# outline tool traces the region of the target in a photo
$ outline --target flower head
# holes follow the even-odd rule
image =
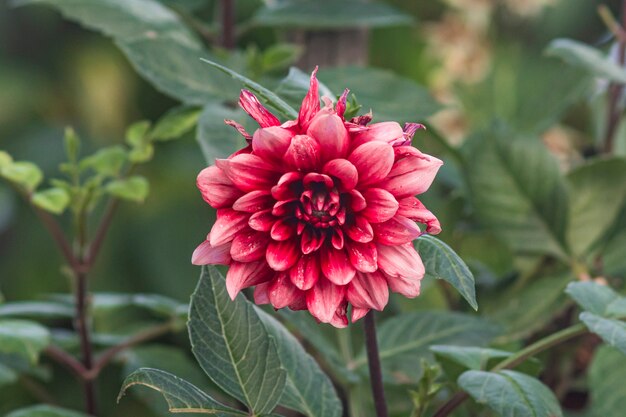
[[[233,299],[243,288],[255,286],[254,297],[257,304],[271,303],[274,308],[307,309],[319,321],[342,327],[348,324],[348,306],[351,305],[351,321],[357,321],[371,309],[382,310],[388,302],[389,290],[411,297],[418,296],[425,267],[411,242],[422,233],[416,221],[423,224],[428,233],[439,233],[439,220],[414,196],[428,190],[442,162],[438,159],[422,153],[411,145],[412,136],[421,125],[410,123],[402,127],[396,122],[370,123],[370,114],[345,121],[347,89],[334,106],[330,99],[324,97],[325,106],[321,109],[315,70],[308,93],[304,99],[297,119],[282,124],[247,90],[242,91],[239,104],[261,126],[251,136],[235,121],[226,121],[246,137],[249,146],[205,169],[198,175],[197,184],[206,202],[217,210],[217,219],[205,241],[195,251],[192,258],[194,264],[222,264],[230,266],[226,279],[227,290]]]

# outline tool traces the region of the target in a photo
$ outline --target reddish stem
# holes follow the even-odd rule
[[[387,407],[385,397],[382,376],[382,371],[379,354],[376,332],[374,311],[370,311],[364,318],[364,322],[365,338],[369,369],[371,385],[377,417],[388,417]]]

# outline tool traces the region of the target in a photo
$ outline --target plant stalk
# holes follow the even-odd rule
[[[79,335],[82,360],[82,364],[87,371],[91,370],[93,366],[93,354],[87,315],[87,272],[78,270],[76,276],[76,317],[75,324],[76,330]],[[85,399],[85,409],[88,414],[96,415],[95,381],[88,379],[83,379],[83,384]]]
[[[222,45],[225,49],[232,49],[235,47],[234,28],[235,30],[234,13],[234,0],[220,0],[221,8],[222,43]]]
[[[364,324],[365,338],[368,361],[371,385],[377,417],[388,417],[387,405],[385,399],[382,375],[382,371],[378,347],[376,332],[374,311],[370,311],[364,318]]]

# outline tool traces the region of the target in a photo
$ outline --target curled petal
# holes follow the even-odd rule
[[[266,259],[269,266],[276,271],[285,271],[295,265],[300,255],[297,243],[294,239],[283,241],[271,241],[267,247],[266,254]]]
[[[328,175],[316,173],[309,173],[304,176],[303,183],[306,187],[314,183],[321,183],[325,185],[329,189],[333,187],[334,183],[332,179]]]
[[[396,122],[382,122],[373,124],[355,134],[352,144],[353,149],[365,143],[373,141],[378,141],[390,144],[393,143],[399,139],[404,139],[404,132],[400,125]]]
[[[320,110],[320,102],[318,88],[319,90],[319,83],[316,77],[318,67],[316,66],[311,75],[310,80],[310,87],[303,101],[299,112],[298,121],[301,128],[304,132],[308,128],[310,123],[313,118]]]
[[[202,265],[215,264],[228,265],[231,259],[230,252],[231,243],[228,243],[215,247],[210,244],[209,237],[193,251],[191,264],[196,265]]]
[[[214,208],[219,208],[228,207],[238,198],[242,195],[242,192],[234,186],[233,182],[229,179],[221,169],[216,166],[209,166],[201,171],[197,178],[197,186],[201,193],[204,200]]]
[[[354,307],[372,309],[382,311],[387,304],[389,297],[388,283],[384,276],[381,272],[377,271],[376,272],[367,274],[358,273],[348,286],[346,296],[348,300]]]
[[[289,273],[292,283],[298,288],[302,290],[307,290],[313,287],[319,279],[321,272],[317,256],[311,255],[305,255],[300,257],[296,265],[290,269]]]
[[[234,300],[237,295],[242,289],[268,281],[273,275],[273,271],[270,270],[265,262],[254,262],[248,263],[232,262],[226,276],[226,286],[229,296]]]
[[[334,159],[325,164],[322,171],[325,174],[338,179],[342,190],[352,190],[357,184],[359,177],[357,169],[351,162],[345,159]]]
[[[239,104],[261,127],[280,126],[280,121],[261,104],[254,94],[245,89],[241,91],[239,102]]]
[[[354,323],[362,318],[368,313],[369,313],[370,309],[366,308],[362,308],[354,307],[352,308],[351,317],[351,322]]]
[[[270,304],[268,293],[269,282],[263,282],[265,283],[257,284],[255,287],[253,294],[255,304],[259,305]]]
[[[351,153],[348,159],[356,168],[359,174],[358,182],[361,187],[373,184],[382,180],[388,175],[391,170],[394,163],[394,152],[392,146],[384,142],[372,141],[359,146]]]
[[[347,247],[349,258],[351,263],[357,271],[369,273],[376,271],[378,268],[377,254],[376,245],[372,242],[363,243],[357,242],[351,242]]]
[[[337,115],[343,119],[346,108],[347,97],[349,93],[349,89],[346,88],[343,92],[341,96],[339,98],[336,105],[336,111]]]
[[[269,191],[265,190],[256,190],[248,193],[244,195],[238,199],[233,203],[232,208],[237,211],[241,211],[251,213],[257,212],[264,209],[270,208],[273,204],[273,200],[271,195]]]
[[[250,216],[249,213],[243,213],[227,208],[217,210],[217,218],[210,232],[210,244],[215,247],[222,245],[233,240],[235,235],[246,227]]]
[[[283,241],[291,238],[296,235],[296,222],[292,219],[287,219],[283,218],[274,223],[271,229],[271,238],[276,241]]]
[[[379,223],[384,222],[392,218],[396,213],[399,205],[396,199],[389,191],[379,188],[371,188],[366,190],[364,194],[367,206],[361,213],[370,223]]]
[[[441,226],[437,218],[415,197],[411,196],[398,200],[399,206],[397,214],[426,225],[426,232],[432,234],[437,234],[441,232]]]
[[[278,220],[272,213],[272,209],[267,209],[255,213],[251,215],[248,221],[248,225],[253,229],[258,231],[269,232],[274,223]]]
[[[287,200],[299,197],[296,192],[297,183],[301,180],[303,176],[300,172],[296,172],[292,171],[284,174],[279,179],[277,184],[271,189],[272,196],[277,200]]]
[[[339,250],[343,249],[344,245],[344,235],[341,229],[335,228],[332,233],[331,242],[332,246],[336,249]]]
[[[326,279],[322,277],[317,282],[311,289],[306,292],[306,296],[307,308],[314,317],[321,322],[328,323],[333,319],[337,309],[341,304],[345,296],[346,286],[338,286]]]
[[[259,261],[265,257],[265,251],[270,239],[267,233],[251,230],[238,233],[235,237],[230,248],[230,254],[233,260],[241,262],[248,262]]]
[[[338,250],[332,247],[327,247],[321,251],[320,255],[321,267],[322,272],[326,278],[336,285],[345,285],[349,283],[356,274],[356,270],[349,260],[348,256],[344,250]]]
[[[268,289],[268,296],[270,302],[275,309],[280,309],[291,305],[304,295],[302,291],[292,284],[287,273],[281,273],[270,282]]]
[[[364,126],[368,125],[371,121],[373,117],[373,116],[371,109],[367,114],[355,117],[350,120],[350,123],[359,126]]]
[[[367,205],[365,199],[361,193],[356,190],[352,190],[349,192],[350,196],[350,206],[354,212],[358,212],[361,211],[366,208]]]
[[[405,123],[403,130],[404,132],[404,138],[405,142],[404,145],[410,145],[412,139],[416,131],[420,129],[425,129],[425,126],[423,124],[415,123]]]
[[[216,160],[216,164],[228,177],[236,187],[245,192],[261,189],[268,189],[277,181],[280,176],[279,171],[280,168],[265,161],[258,156],[251,154],[239,154],[230,159],[222,159]]]
[[[377,242],[387,245],[398,245],[405,244],[412,241],[421,234],[419,227],[414,221],[397,214],[389,220],[382,223],[372,224],[373,229],[376,237]]]
[[[395,148],[396,160],[387,178],[379,183],[378,186],[384,188],[399,198],[411,196],[425,192],[431,185],[437,172],[443,163],[441,160],[426,154],[421,153],[415,148],[408,146],[403,146]]]
[[[245,138],[248,143],[250,143],[252,139],[252,135],[249,134],[241,124],[233,120],[229,119],[225,119],[224,122],[225,124],[230,126],[234,128]]]
[[[421,279],[411,276],[402,276],[392,277],[385,274],[389,287],[393,292],[398,293],[408,298],[413,298],[417,297],[420,293]]]
[[[292,139],[284,157],[286,163],[301,171],[306,171],[314,169],[319,166],[321,157],[320,144],[312,137],[305,135],[295,135]]]
[[[321,151],[322,161],[326,161],[339,158],[343,158],[346,156],[349,144],[349,138],[348,133],[340,117],[332,113],[321,111],[313,119],[307,131],[307,135],[312,137],[320,143]]]
[[[337,328],[344,328],[348,326],[347,311],[347,302],[342,302],[336,310],[332,320],[331,319],[330,324]]]
[[[378,257],[378,267],[390,277],[410,277],[419,280],[424,276],[425,270],[421,258],[410,242],[408,244],[397,246],[390,246],[381,244],[377,245]]]
[[[326,234],[321,232],[315,228],[311,228],[309,227],[304,230],[302,234],[301,241],[301,249],[302,253],[306,255],[318,250],[321,247],[325,240]]]
[[[349,225],[345,229],[346,234],[354,241],[363,243],[372,241],[374,236],[373,229],[371,225],[367,219],[363,216],[357,215],[353,219]]]
[[[278,126],[272,126],[272,127],[257,129],[253,135],[252,146],[254,154],[264,159],[270,159],[276,161],[281,161],[290,144],[293,134],[288,130]]]

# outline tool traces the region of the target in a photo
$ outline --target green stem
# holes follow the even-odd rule
[[[582,322],[572,326],[541,339],[525,348],[501,362],[489,371],[494,372],[501,370],[513,368],[522,363],[529,358],[550,348],[587,332],[585,325]],[[446,417],[466,400],[469,396],[464,392],[458,392],[436,411],[433,417]]]

